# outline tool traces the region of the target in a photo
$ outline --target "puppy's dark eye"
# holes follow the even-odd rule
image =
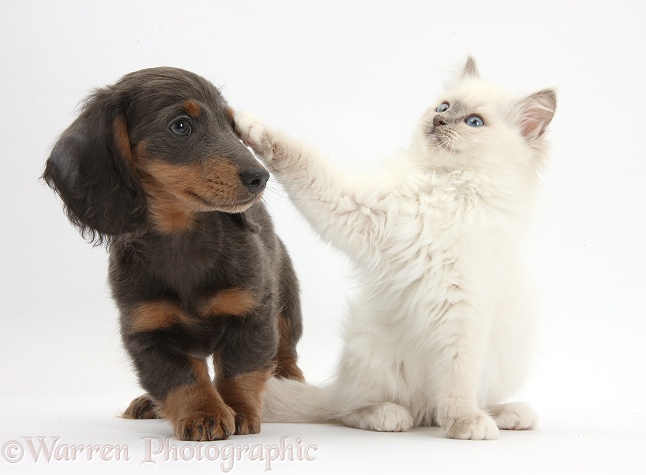
[[[193,130],[191,123],[188,118],[178,118],[172,122],[170,126],[170,130],[175,134],[179,136],[187,136],[191,134]]]
[[[450,104],[448,102],[444,102],[438,106],[435,110],[436,112],[441,113],[446,111],[450,108]]]

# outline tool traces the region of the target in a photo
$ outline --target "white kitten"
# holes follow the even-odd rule
[[[350,303],[350,314],[345,326],[343,352],[333,384],[321,388],[294,381],[272,379],[264,399],[266,422],[341,422],[354,427],[382,431],[404,431],[415,425],[439,425],[449,437],[463,439],[494,439],[500,429],[531,429],[535,424],[535,414],[525,403],[502,403],[520,387],[527,369],[535,310],[521,270],[519,245],[524,233],[546,154],[544,133],[555,112],[555,93],[547,89],[518,100],[479,78],[475,63],[470,57],[456,83],[422,118],[411,150],[401,155],[379,174],[353,176],[334,169],[314,152],[286,136],[267,129],[253,117],[239,113],[235,118],[239,133],[277,175],[297,207],[323,238],[348,254],[357,267],[362,294]]]

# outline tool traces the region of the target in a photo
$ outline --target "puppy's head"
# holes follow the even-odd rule
[[[69,219],[81,229],[82,233],[99,242],[121,234],[141,232],[151,225],[162,231],[172,232],[190,227],[196,212],[213,211],[240,213],[259,200],[269,175],[235,136],[231,110],[217,89],[206,80],[190,72],[173,68],[153,68],[128,74],[114,85],[97,91],[89,97],[79,118],[62,134],[47,162],[44,177],[63,199]]]

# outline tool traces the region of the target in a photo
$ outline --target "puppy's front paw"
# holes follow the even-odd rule
[[[262,156],[267,162],[271,162],[274,158],[275,146],[273,139],[267,131],[265,126],[254,116],[245,112],[236,112],[234,117],[236,132],[243,142],[252,148],[256,152]]]
[[[235,419],[232,411],[230,410],[221,414],[199,413],[195,413],[178,421],[175,426],[175,433],[177,438],[181,440],[200,441],[209,441],[225,439],[235,432]]]
[[[260,432],[262,417],[261,411],[247,411],[245,412],[241,411],[235,414],[235,435],[242,435],[255,434]]]
[[[152,398],[149,395],[145,394],[132,401],[127,409],[123,412],[123,417],[129,419],[158,419],[162,417],[156,412],[156,405]]]
[[[488,440],[497,439],[499,435],[499,431],[493,419],[482,411],[463,414],[453,417],[449,417],[440,424],[449,438],[467,440]]]

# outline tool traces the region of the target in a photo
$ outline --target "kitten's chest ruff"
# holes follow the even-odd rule
[[[438,244],[442,241],[453,241],[465,238],[474,233],[482,233],[486,232],[487,215],[489,211],[482,198],[484,193],[472,184],[464,183],[453,184],[449,182],[429,189],[423,189],[408,203],[403,199],[399,219],[401,227],[410,222],[415,222],[420,234],[410,236],[412,243],[417,242],[434,243]]]
[[[459,177],[446,176],[442,177],[430,176],[429,181],[412,195],[394,197],[389,222],[381,246],[383,259],[379,265],[390,269],[389,273],[402,282],[423,282],[428,285],[429,275],[439,283],[449,274],[453,280],[460,275],[480,267],[495,264],[495,254],[500,254],[506,240],[504,219],[487,201],[489,194],[479,183]]]

